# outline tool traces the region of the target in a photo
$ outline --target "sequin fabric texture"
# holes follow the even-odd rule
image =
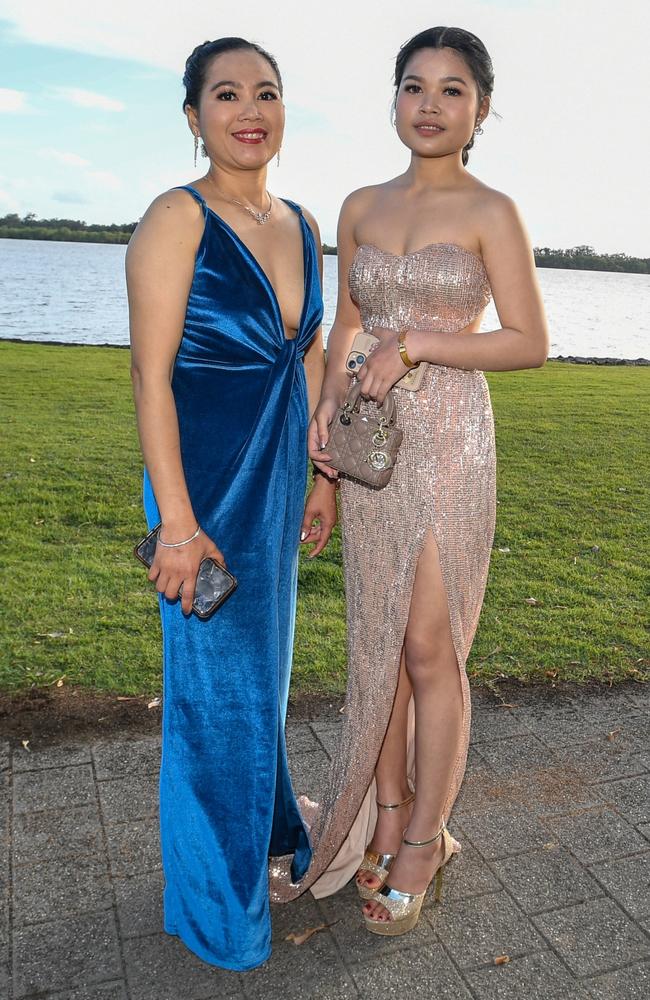
[[[462,689],[463,724],[443,816],[448,820],[465,772],[471,716],[470,695],[465,665],[478,622],[486,584],[495,523],[495,453],[493,419],[487,383],[483,373],[428,364],[421,388],[416,393],[397,389],[398,425],[404,430],[404,440],[393,477],[387,487],[378,491],[348,479],[342,482],[341,495],[348,634],[348,682],[340,745],[333,755],[330,773],[322,789],[308,789],[312,800],[303,802],[303,814],[310,825],[315,858],[304,880],[294,887],[289,883],[287,859],[274,859],[271,866],[271,896],[277,901],[287,900],[310,887],[315,896],[326,896],[341,887],[357,870],[375,824],[374,770],[391,713],[417,561],[428,532],[432,532],[438,547]],[[397,256],[370,245],[359,246],[348,276],[352,298],[358,303],[364,331],[377,327],[459,333],[481,313],[491,295],[482,259],[454,244],[433,244],[413,253]],[[413,712],[411,707],[409,762],[413,769]]]

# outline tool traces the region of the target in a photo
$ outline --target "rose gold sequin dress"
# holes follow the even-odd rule
[[[483,373],[428,364],[421,388],[416,393],[397,389],[398,425],[405,431],[399,461],[389,484],[379,492],[349,479],[341,487],[348,635],[348,685],[340,745],[334,754],[327,787],[308,793],[319,802],[304,804],[315,853],[308,874],[298,886],[289,884],[287,861],[274,859],[271,865],[271,892],[273,900],[288,900],[310,887],[315,896],[330,895],[356,873],[376,822],[374,770],[391,714],[417,561],[429,528],[437,544],[449,609],[452,636],[460,673],[464,722],[443,814],[447,821],[464,775],[470,727],[470,697],[465,665],[477,625],[487,578],[495,522],[495,455],[493,421],[487,384]],[[350,293],[359,306],[363,326],[369,333],[375,327],[459,333],[482,312],[491,295],[482,259],[455,244],[433,244],[407,255],[394,255],[367,244],[359,247],[349,272]],[[413,708],[410,704],[409,765],[413,779]]]

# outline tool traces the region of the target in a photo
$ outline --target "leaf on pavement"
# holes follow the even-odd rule
[[[299,945],[303,944],[310,939],[313,935],[334,925],[338,920],[332,923],[319,925],[314,927],[307,928],[303,932],[299,933],[291,932],[286,936],[285,940],[292,941],[295,945]]]

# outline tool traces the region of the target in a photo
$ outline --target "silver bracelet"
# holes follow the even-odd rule
[[[201,530],[200,524],[193,535],[185,540],[174,543],[168,543],[163,541],[158,534],[158,543],[162,546],[166,548],[174,548],[183,546],[189,543],[198,537]]]

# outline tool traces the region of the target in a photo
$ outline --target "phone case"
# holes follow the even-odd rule
[[[237,586],[237,579],[211,556],[201,562],[195,585],[195,592],[192,609],[198,617],[205,620],[210,617],[233,592]],[[148,568],[151,567],[154,558],[160,527],[160,523],[150,531],[134,548],[134,556]]]
[[[349,374],[356,376],[360,367],[364,364],[368,357],[379,343],[379,339],[368,333],[360,332],[355,335],[346,362],[346,369]],[[409,391],[416,391],[420,388],[426,367],[426,363],[420,363],[419,367],[412,368],[395,384],[394,388],[405,389]]]

